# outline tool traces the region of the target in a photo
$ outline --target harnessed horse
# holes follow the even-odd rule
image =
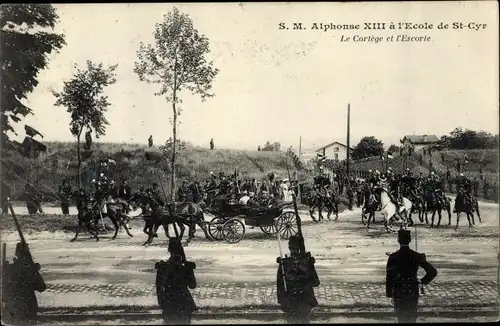
[[[173,203],[167,204],[167,210],[164,210],[155,199],[148,196],[142,196],[138,198],[143,210],[142,216],[145,222],[143,232],[149,237],[143,245],[151,244],[154,238],[158,236],[157,231],[161,225],[163,227],[167,238],[170,238],[168,226],[172,224],[177,234],[176,224],[180,229],[180,233],[178,236],[181,240],[185,230],[185,226],[189,227],[188,238],[183,245],[187,246],[195,235],[196,229],[196,225],[200,226],[204,232],[207,239],[211,240],[208,234],[204,221],[204,217],[202,205],[203,202],[199,203],[186,202],[180,203]]]

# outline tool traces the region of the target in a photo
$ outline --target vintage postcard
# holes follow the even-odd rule
[[[2,273],[2,323],[8,325],[103,325],[170,324],[486,322],[499,320],[499,21],[497,1],[246,3],[11,4],[1,6],[1,145],[0,149]]]

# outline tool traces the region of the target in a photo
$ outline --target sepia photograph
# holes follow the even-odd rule
[[[495,322],[500,320],[499,97],[499,18],[497,1],[303,2],[0,4],[1,107],[0,160],[1,323],[5,325],[98,325],[445,323]]]

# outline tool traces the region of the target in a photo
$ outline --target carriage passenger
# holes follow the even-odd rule
[[[252,192],[250,192],[249,195],[249,199],[246,204],[249,206],[254,207],[260,207],[260,205],[255,199],[255,194]]]
[[[247,205],[247,203],[250,199],[250,198],[247,193],[248,192],[244,191],[242,192],[243,196],[239,199],[239,204],[243,205]]]

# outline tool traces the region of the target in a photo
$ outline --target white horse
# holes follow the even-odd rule
[[[392,226],[394,219],[401,220],[401,227],[406,229],[408,222],[408,218],[411,211],[412,206],[412,202],[407,198],[403,197],[403,206],[400,207],[399,212],[397,211],[396,206],[391,200],[385,187],[380,188],[381,193],[380,198],[382,207],[381,212],[385,219],[384,224],[388,232],[395,232]]]

